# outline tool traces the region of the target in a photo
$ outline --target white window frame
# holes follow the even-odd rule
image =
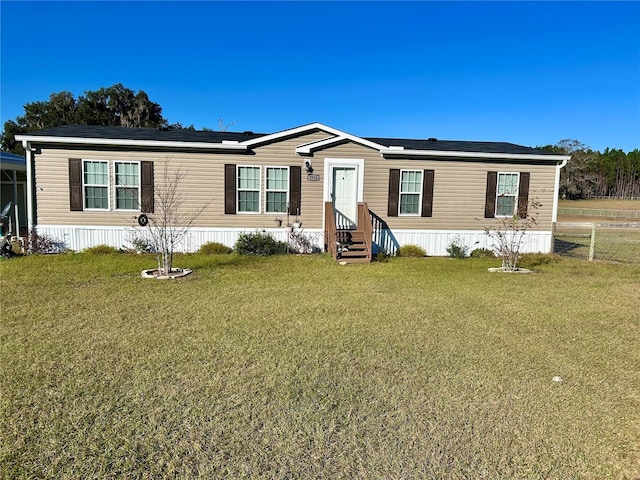
[[[237,214],[245,215],[257,215],[261,214],[262,210],[262,167],[255,165],[236,165],[236,210]],[[255,189],[240,188],[239,172],[241,168],[245,168],[258,169],[258,211],[240,211],[240,201],[239,199],[241,191],[253,192],[257,190]]]
[[[109,161],[105,160],[89,159],[82,159],[82,188],[83,210],[100,212],[111,211],[111,178]],[[85,171],[86,173],[86,163],[99,163],[106,164],[107,168],[107,184],[91,184],[86,182]],[[107,207],[103,208],[87,207],[87,199],[86,188],[89,187],[107,187]]]
[[[494,214],[496,218],[508,218],[514,216],[518,210],[518,202],[520,179],[520,172],[497,172],[496,182],[495,203],[495,209]],[[509,197],[513,196],[514,200],[514,208],[511,214],[498,214],[498,201],[500,197],[498,193],[500,184],[500,175],[516,175],[515,189],[515,193],[512,195],[508,195]]]
[[[424,185],[424,171],[417,169],[401,169],[399,178],[398,203],[398,216],[421,216],[422,211],[422,201]],[[404,172],[415,172],[419,173],[420,177],[420,184],[418,192],[402,192],[402,178]],[[402,195],[418,195],[418,211],[415,213],[402,213]]]
[[[113,163],[113,180],[114,202],[114,210],[119,211],[141,211],[141,167],[139,161],[135,161],[115,160]],[[131,188],[131,186],[123,185],[121,186],[117,184],[117,172],[116,165],[118,164],[137,164],[138,168],[138,178],[136,186],[138,193],[136,201],[137,203],[137,208],[131,209],[122,208],[118,208],[118,188]]]
[[[286,214],[289,205],[290,197],[290,171],[289,166],[274,166],[270,165],[264,167],[264,214]],[[269,169],[280,169],[286,171],[287,189],[286,190],[276,189],[268,189],[268,173]],[[267,211],[268,205],[267,195],[271,192],[279,193],[286,192],[285,211]]]

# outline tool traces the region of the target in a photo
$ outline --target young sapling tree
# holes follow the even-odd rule
[[[502,259],[502,271],[517,271],[520,257],[520,253],[527,237],[527,232],[537,225],[538,210],[542,205],[536,198],[528,203],[529,209],[522,209],[511,216],[499,218],[493,225],[485,228],[485,233],[493,242],[492,248],[496,255]]]
[[[180,166],[174,167],[169,156],[162,160],[154,162],[154,168],[159,165],[160,175],[154,175],[156,179],[153,189],[153,205],[152,212],[143,214],[138,217],[138,223],[144,230],[144,236],[156,254],[158,276],[170,276],[175,270],[173,266],[173,259],[174,253],[186,236],[194,222],[206,207],[207,203],[196,210],[185,211],[184,207],[185,193],[180,187],[186,175]]]

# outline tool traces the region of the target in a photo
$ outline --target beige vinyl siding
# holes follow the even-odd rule
[[[37,223],[43,225],[132,226],[138,215],[134,212],[114,211],[113,161],[154,161],[156,193],[162,180],[162,162],[169,159],[172,171],[179,167],[185,175],[181,185],[184,196],[183,213],[188,213],[207,206],[194,223],[194,227],[273,228],[276,216],[286,221],[286,214],[224,214],[224,164],[261,166],[261,202],[264,210],[264,196],[265,166],[302,166],[300,219],[305,228],[323,228],[324,158],[364,159],[364,198],[373,212],[386,221],[391,229],[424,230],[480,230],[495,223],[495,219],[484,219],[485,192],[487,172],[531,172],[529,199],[537,198],[543,205],[538,211],[540,221],[536,229],[550,231],[556,166],[516,164],[499,161],[470,161],[407,159],[385,159],[375,150],[351,142],[317,151],[312,157],[296,156],[295,147],[331,136],[323,132],[316,132],[257,147],[250,154],[199,152],[147,152],[131,150],[92,149],[54,149],[43,146],[40,153],[35,155]],[[111,211],[69,211],[68,158],[77,158],[109,161]],[[432,217],[409,216],[387,217],[389,169],[435,170]],[[320,182],[308,181],[303,162],[307,159],[311,160],[315,174],[320,175]]]
[[[321,163],[325,157],[336,158],[363,158],[365,162],[364,191],[364,200],[375,214],[385,219],[391,229],[456,229],[481,230],[488,226],[495,224],[496,219],[484,219],[484,211],[486,188],[487,171],[508,172],[531,172],[529,195],[529,201],[536,197],[543,206],[537,210],[539,223],[533,230],[551,230],[551,223],[556,165],[539,165],[517,164],[500,161],[464,161],[409,159],[384,159],[377,151],[352,143],[347,143],[315,153],[314,166]],[[388,217],[387,211],[389,180],[389,169],[403,169],[434,170],[433,217],[408,216]]]
[[[305,159],[295,154],[296,146],[327,138],[327,134],[322,131],[287,139],[277,143],[256,147],[253,154],[197,152],[147,152],[128,150],[59,149],[42,147],[41,152],[35,156],[37,217],[37,224],[57,225],[126,226],[133,225],[137,217],[136,212],[121,212],[113,210],[115,192],[112,186],[110,190],[112,210],[108,211],[86,211],[71,212],[69,206],[68,158],[76,158],[109,161],[110,182],[113,187],[113,161],[153,161],[156,192],[162,180],[162,163],[168,159],[171,174],[179,168],[185,175],[180,184],[184,199],[182,206],[185,214],[198,210],[204,205],[205,209],[195,222],[193,227],[220,227],[273,228],[275,216],[282,218],[283,214],[239,215],[224,215],[224,165],[230,163],[238,165],[279,166],[303,166]],[[305,226],[314,225],[319,228],[322,224],[322,182],[307,182],[303,167],[301,220]],[[315,206],[312,199],[318,187],[320,201]],[[263,187],[260,194],[264,197],[264,181],[265,169],[261,168]]]

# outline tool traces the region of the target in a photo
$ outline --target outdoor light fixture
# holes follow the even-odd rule
[[[313,168],[310,161],[308,160],[307,159],[304,163],[305,168],[308,174],[310,174],[313,172]]]

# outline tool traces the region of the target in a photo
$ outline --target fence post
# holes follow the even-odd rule
[[[593,223],[592,226],[590,246],[589,255],[589,261],[592,261],[594,257],[595,249],[595,245],[596,227],[596,223]]]

